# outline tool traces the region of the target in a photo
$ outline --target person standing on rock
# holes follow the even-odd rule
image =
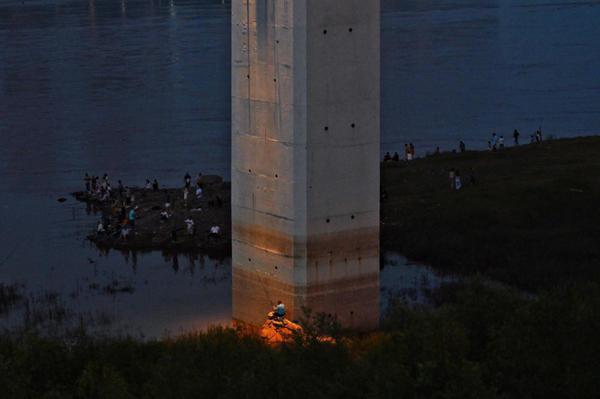
[[[190,177],[189,173],[186,173],[184,177],[184,180],[185,188],[190,188],[191,184],[191,175]]]
[[[461,140],[459,144],[460,152],[462,153],[466,152],[466,146],[464,142],[464,141]]]
[[[159,191],[159,184],[156,178],[155,178],[152,184],[153,191]]]
[[[202,173],[198,173],[198,176],[196,180],[196,186],[199,188],[203,188],[203,178]]]
[[[519,141],[520,133],[516,128],[513,133],[514,143],[517,147],[519,145]]]
[[[455,175],[456,177],[455,169],[453,168],[451,168],[449,172],[449,178],[450,186],[451,190],[454,190],[455,186]]]

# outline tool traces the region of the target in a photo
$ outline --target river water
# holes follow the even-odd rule
[[[157,253],[135,254],[101,253],[85,242],[85,235],[96,219],[72,199],[60,204],[56,199],[82,187],[83,173],[106,174],[133,186],[153,177],[168,185],[178,185],[185,171],[228,175],[230,155],[229,124],[229,7],[220,0],[102,0],[0,0],[0,283],[23,282],[32,301],[58,292],[68,308],[79,314],[86,313],[126,331],[152,337],[231,321],[231,261],[167,256]],[[383,0],[382,31],[382,151],[401,150],[404,142],[413,142],[421,155],[437,146],[450,150],[462,139],[472,148],[483,148],[492,129],[506,135],[516,127],[527,135],[541,125],[547,135],[570,136],[600,133],[600,1],[482,0]],[[416,290],[426,280],[435,284],[441,279],[427,269],[417,269],[400,259],[387,264],[382,273],[382,292]],[[4,315],[0,320],[0,328],[11,323]]]

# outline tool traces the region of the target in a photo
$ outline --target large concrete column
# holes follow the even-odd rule
[[[376,327],[379,316],[379,248],[380,22],[379,0],[232,0],[232,210],[233,232],[233,319],[260,325],[276,300],[283,299],[293,319],[302,316],[301,307],[306,306],[317,312],[335,313],[346,326],[364,329]]]

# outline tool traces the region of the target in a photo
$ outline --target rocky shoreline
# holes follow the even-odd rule
[[[165,188],[159,189],[131,187],[124,189],[112,189],[109,195],[102,196],[84,191],[71,193],[77,200],[86,203],[99,217],[100,227],[86,237],[100,248],[109,249],[147,251],[154,250],[185,252],[191,253],[198,252],[219,257],[231,255],[231,229],[230,184],[218,176],[203,176],[202,196],[196,197],[194,186],[188,190],[187,201],[184,200],[184,188]],[[129,213],[133,208],[135,213],[135,221],[132,225],[129,219]],[[219,227],[219,234],[209,234],[214,225]]]

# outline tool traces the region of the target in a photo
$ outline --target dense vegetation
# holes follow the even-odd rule
[[[567,282],[586,280],[600,281],[600,177],[600,137],[553,140],[537,144],[503,149],[496,152],[445,153],[416,160],[408,164],[404,162],[386,164],[382,169],[382,188],[389,195],[382,208],[383,228],[383,247],[395,249],[411,258],[424,261],[441,270],[484,273],[494,279],[531,290],[553,287]],[[451,191],[449,181],[450,168],[459,169],[465,186],[459,191]],[[470,184],[471,176],[475,178],[475,184]]]
[[[592,284],[545,293],[534,299],[527,299],[506,290],[474,283],[441,291],[444,304],[434,309],[409,309],[399,304],[393,307],[381,331],[369,335],[338,338],[338,344],[320,343],[311,337],[279,347],[268,347],[257,338],[219,329],[192,336],[146,342],[130,339],[94,339],[81,334],[69,338],[51,339],[29,334],[12,337],[5,335],[0,341],[0,397],[13,398],[261,398],[270,397],[301,398],[553,398],[597,398],[600,393],[600,339],[600,289]]]

